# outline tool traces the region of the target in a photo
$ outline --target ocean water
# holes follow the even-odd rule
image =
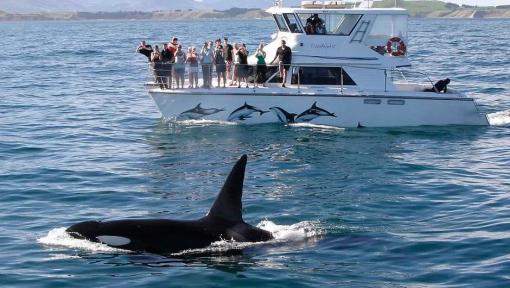
[[[410,54],[416,69],[430,73],[432,79],[452,78],[452,86],[476,97],[493,124],[489,127],[427,127],[380,129],[342,129],[305,125],[292,126],[274,125],[243,126],[203,122],[164,123],[143,87],[146,76],[146,60],[133,52],[140,39],[159,44],[177,35],[186,46],[227,35],[234,41],[245,41],[252,47],[260,41],[269,41],[275,25],[267,21],[196,21],[184,22],[120,21],[0,23],[0,34],[4,44],[0,64],[0,286],[5,287],[241,287],[510,287],[510,95],[509,20],[410,20]],[[243,244],[221,241],[202,251],[189,251],[167,257],[144,253],[129,253],[86,241],[72,240],[64,231],[70,224],[93,219],[154,218],[194,219],[206,214],[234,161],[244,153],[249,154],[244,197],[244,217],[247,222],[272,231],[278,240],[263,244]]]

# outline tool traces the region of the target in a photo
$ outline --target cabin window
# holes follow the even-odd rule
[[[292,84],[311,85],[342,85],[342,84],[347,86],[356,84],[348,74],[340,67],[300,67],[293,70],[292,79]],[[343,76],[343,81],[342,78],[342,74]]]
[[[407,23],[408,15],[377,15],[369,31],[367,36],[364,41],[367,45],[380,54],[385,54],[385,47],[389,39],[393,37],[398,37],[407,42]]]
[[[279,31],[284,32],[288,32],[289,30],[286,25],[285,22],[284,17],[282,15],[274,14],[274,17],[279,30]]]
[[[350,35],[356,26],[362,16],[363,15],[357,14],[324,13],[305,14],[301,13],[302,14],[298,14],[300,20],[307,34],[328,35],[333,35],[346,36]]]
[[[303,32],[299,25],[295,15],[293,14],[284,14],[284,17],[287,23],[291,33],[301,33]]]

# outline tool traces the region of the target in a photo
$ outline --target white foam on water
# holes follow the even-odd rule
[[[93,252],[129,252],[123,249],[113,248],[101,243],[97,243],[93,242],[83,239],[78,239],[74,238],[66,232],[66,227],[51,229],[46,236],[37,239],[37,243],[38,242],[45,245],[63,247],[82,250]]]
[[[510,125],[510,110],[504,110],[506,111],[502,111],[493,113],[487,115],[489,122],[491,126],[506,126]]]
[[[297,241],[301,241],[305,240],[309,238],[316,237],[324,234],[324,229],[320,225],[319,221],[304,221],[300,222],[290,225],[279,225],[272,222],[268,220],[265,220],[256,225],[259,228],[271,232],[276,241],[286,242]]]
[[[324,131],[330,131],[343,132],[347,129],[343,128],[334,126],[315,124],[309,123],[290,123],[289,126],[294,127],[302,128],[306,128]]]
[[[239,125],[235,122],[224,121],[218,120],[209,120],[204,119],[200,120],[177,120],[175,123],[182,126],[202,127],[209,126],[226,126]]]
[[[235,250],[241,250],[245,248],[253,247],[270,244],[301,241],[311,238],[319,236],[324,234],[324,229],[320,227],[320,223],[312,221],[305,221],[289,225],[279,225],[269,220],[265,220],[257,224],[256,227],[271,232],[274,238],[273,240],[265,242],[237,242],[233,240],[224,240],[213,242],[210,246],[199,249],[188,249],[171,255],[177,256],[203,254],[206,254],[224,252]]]
[[[73,259],[77,259],[82,258],[76,255],[57,254],[49,254],[50,257],[47,258],[47,260],[62,260]]]

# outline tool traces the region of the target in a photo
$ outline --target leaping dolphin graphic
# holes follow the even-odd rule
[[[293,123],[295,122],[294,118],[298,115],[294,113],[290,113],[283,109],[279,107],[270,107],[269,110],[271,110],[277,117],[281,122],[285,124]]]
[[[223,239],[232,239],[239,242],[256,242],[267,241],[274,238],[271,233],[245,223],[242,216],[242,197],[243,185],[247,156],[243,155],[237,162],[231,171],[213,205],[208,214],[203,218],[196,220],[178,220],[156,219],[134,220],[120,220],[103,222],[95,221],[89,221],[78,223],[69,227],[66,231],[75,238],[85,239],[95,242],[99,242],[113,247],[136,251],[144,251],[159,254],[168,254],[190,249],[204,248],[216,241]]]
[[[201,107],[201,103],[198,104],[198,105],[191,109],[183,112],[176,118],[179,119],[188,119],[195,120],[203,118],[209,115],[215,114],[224,111],[224,109],[210,108],[203,108]]]
[[[314,119],[320,116],[324,116],[337,117],[335,114],[328,111],[322,108],[316,106],[317,101],[316,103],[315,101],[312,106],[308,109],[297,116],[296,121],[297,122],[309,122]]]
[[[227,121],[240,120],[242,121],[246,119],[251,118],[251,114],[255,112],[259,112],[261,116],[262,114],[266,113],[270,111],[264,111],[256,107],[250,105],[245,102],[244,105],[236,109],[231,113],[227,119]]]

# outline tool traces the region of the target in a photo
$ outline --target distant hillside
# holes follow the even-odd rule
[[[126,10],[114,12],[43,12],[23,14],[0,12],[0,21],[55,20],[114,20],[118,19],[135,20],[153,19],[156,20],[177,20],[200,19],[269,19],[272,17],[264,11],[257,8],[232,8],[224,11],[208,9],[210,10],[176,9],[167,10],[158,10],[154,12],[147,12],[136,10]],[[448,3],[440,1],[398,1],[398,7],[402,7],[407,9],[412,17],[435,18],[510,18],[510,5],[494,7],[477,7]],[[394,7],[394,0],[385,0],[380,2],[375,2],[375,8],[385,8]],[[157,0],[145,0],[148,5]],[[184,2],[189,1],[196,2],[195,0],[183,0]],[[10,0],[0,0],[1,1],[12,1]]]
[[[85,12],[106,12],[129,11],[140,11],[144,12],[159,11],[166,11],[179,9],[184,10],[190,9],[197,10],[227,10],[234,7],[265,9],[274,5],[274,0],[237,0],[233,1],[219,0],[0,0],[0,10],[15,14],[31,14],[45,12],[74,12],[78,11]],[[285,0],[285,5],[299,5],[300,0]]]
[[[510,5],[506,5],[494,7],[479,7],[464,5],[461,6],[453,3],[432,0],[412,1],[406,1],[398,0],[396,6],[407,9],[412,17],[433,18],[510,18]],[[383,1],[373,3],[375,8],[387,8],[394,7],[395,3],[395,0],[383,0]]]
[[[47,12],[27,14],[12,14],[0,12],[0,21],[34,21],[57,20],[119,20],[123,19],[128,20],[178,20],[201,19],[265,19],[271,16],[264,11],[259,9],[251,9],[233,8],[225,11],[211,10],[182,10],[178,9],[171,11],[141,12],[142,11],[124,12],[69,12],[51,13]]]

